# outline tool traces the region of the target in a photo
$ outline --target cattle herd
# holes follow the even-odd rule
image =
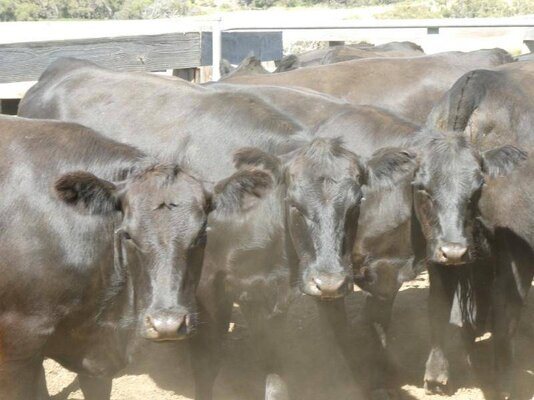
[[[427,269],[429,276],[430,352],[421,378],[428,393],[444,393],[451,382],[446,326],[458,325],[472,369],[479,367],[473,354],[478,338],[491,332],[492,386],[484,392],[487,399],[515,399],[513,338],[534,272],[534,162],[528,151],[534,140],[534,61],[516,60],[500,49],[425,55],[417,44],[395,42],[379,46],[344,46],[284,58],[273,74],[263,70],[251,58],[217,82],[199,85],[175,78],[108,70],[79,59],[60,59],[52,63],[21,101],[17,117],[0,116],[0,254],[0,400],[48,399],[43,360],[50,357],[77,374],[85,400],[109,400],[113,376],[127,365],[134,351],[148,342],[185,340],[179,346],[190,346],[196,400],[211,400],[234,304],[238,305],[247,323],[265,379],[265,400],[297,399],[286,379],[280,350],[287,314],[295,297],[305,294],[315,299],[349,365],[358,354],[350,338],[344,302],[356,284],[367,293],[362,318],[370,328],[368,374],[361,382],[363,400],[396,399],[387,358],[387,332],[394,300],[402,284]]]

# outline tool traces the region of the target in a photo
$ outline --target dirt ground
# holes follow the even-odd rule
[[[321,328],[314,300],[302,295],[293,305],[290,312],[290,328],[286,345],[287,357],[284,361],[288,368],[287,376],[293,400],[359,400],[358,388],[329,331]],[[482,392],[477,388],[473,374],[466,362],[458,340],[452,368],[455,387],[451,396],[429,396],[424,393],[422,382],[425,361],[429,350],[426,300],[428,292],[426,275],[405,284],[396,301],[389,335],[390,355],[399,383],[399,400],[484,400]],[[113,385],[112,400],[186,400],[194,398],[187,345],[181,344],[152,344],[141,350],[125,374],[115,379]],[[236,327],[227,339],[225,362],[216,383],[215,398],[221,400],[248,400],[261,397],[263,381],[260,372],[256,369],[246,329],[237,313],[235,317]],[[517,355],[520,368],[518,383],[522,392],[520,400],[534,399],[534,350],[532,345],[534,316],[532,310],[534,303],[532,299],[525,308],[517,339]],[[45,363],[48,387],[53,400],[82,400],[83,396],[77,384],[75,375],[49,359]],[[355,343],[361,348],[363,360],[368,338],[357,328],[361,325],[359,318],[365,295],[361,292],[356,292],[347,299],[347,310],[353,328]],[[491,339],[479,343],[482,353],[489,347]],[[451,334],[457,339],[458,334],[451,327]]]

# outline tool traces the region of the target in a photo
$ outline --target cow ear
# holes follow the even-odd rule
[[[234,155],[234,164],[237,169],[241,169],[246,167],[251,168],[259,168],[269,172],[277,182],[281,180],[282,176],[282,164],[280,159],[275,156],[268,154],[257,148],[251,147],[245,147],[238,150]]]
[[[81,171],[76,171],[61,176],[55,183],[54,188],[60,200],[81,210],[86,211],[92,214],[106,214],[120,209],[120,202],[117,195],[117,187],[111,182],[101,179],[90,173]]]
[[[410,150],[392,147],[387,147],[381,149],[374,153],[367,163],[367,185],[373,188],[385,187],[393,184],[408,175],[412,177],[417,167],[418,163],[416,154]]]
[[[528,154],[524,151],[512,145],[506,145],[504,146],[487,151],[482,154],[482,169],[485,174],[491,177],[505,176],[512,172],[517,166],[527,159]]]
[[[270,193],[274,185],[274,177],[270,172],[262,169],[248,167],[239,170],[228,178],[221,181],[214,187],[211,201],[212,207],[219,214],[232,214],[249,211],[255,207],[264,197]]]
[[[298,57],[295,55],[291,54],[283,57],[278,64],[274,73],[278,73],[293,70],[298,68],[300,63]]]
[[[232,72],[235,68],[233,67],[232,66],[229,61],[223,58],[222,58],[219,65],[219,69],[221,77],[224,77]]]

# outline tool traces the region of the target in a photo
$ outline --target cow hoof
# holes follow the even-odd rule
[[[498,400],[513,400],[514,398],[510,392],[501,392],[498,396]]]
[[[447,383],[438,382],[425,380],[424,384],[425,394],[430,395],[448,395],[450,390],[447,384]]]
[[[426,364],[424,380],[424,386],[426,394],[442,394],[440,395],[448,394],[449,390],[448,384],[449,378],[449,363],[443,352],[440,348],[433,348],[430,353],[429,357]]]
[[[379,389],[371,391],[370,396],[370,400],[396,400],[397,396],[393,393],[385,389]]]
[[[485,394],[487,400],[512,400],[516,398],[509,392],[505,391],[500,391],[496,390],[498,391],[489,391],[491,392]]]

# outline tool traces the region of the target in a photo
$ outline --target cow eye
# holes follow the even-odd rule
[[[169,210],[170,210],[179,206],[175,203],[166,203],[164,202],[160,204],[154,209],[158,210],[162,210],[161,209],[165,208]]]
[[[291,203],[290,205],[290,209],[293,210],[298,211],[296,212],[302,213],[302,212],[298,205],[294,203]]]

